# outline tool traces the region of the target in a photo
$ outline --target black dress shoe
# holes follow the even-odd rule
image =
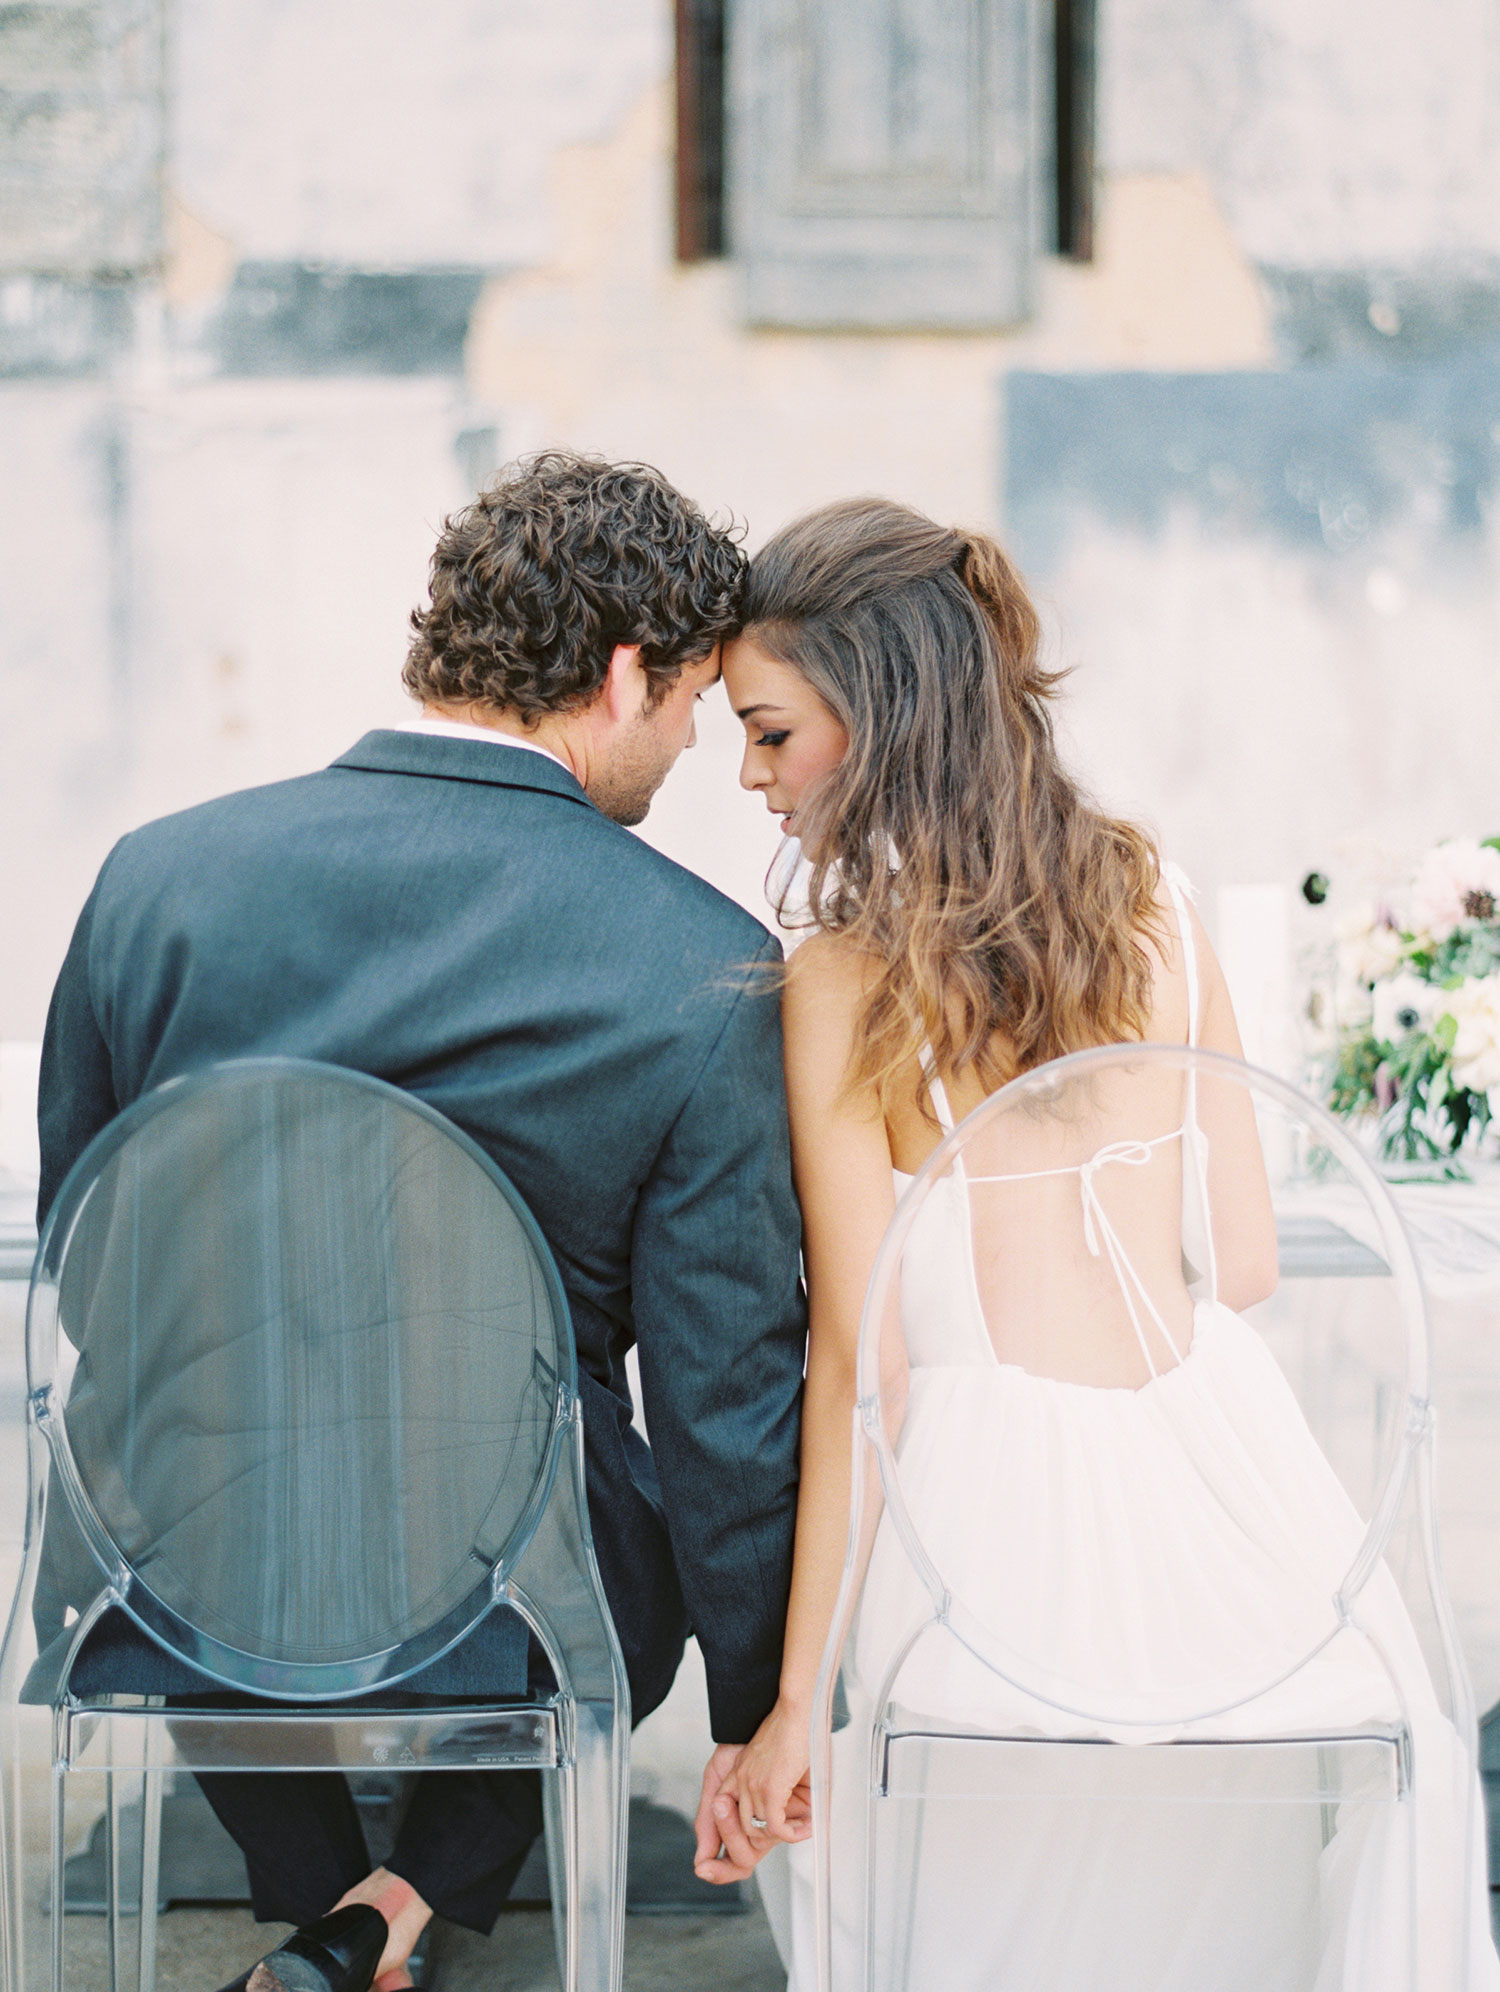
[[[368,1992],[390,1932],[381,1913],[369,1905],[356,1903],[340,1908],[295,1933],[229,1985],[222,1992]]]

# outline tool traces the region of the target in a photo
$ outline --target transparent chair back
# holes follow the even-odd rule
[[[567,1305],[551,1256],[522,1200],[488,1156],[425,1104],[365,1075],[285,1059],[221,1065],[148,1094],[96,1140],[64,1185],[42,1236],[27,1322],[33,1492],[23,1575],[7,1640],[3,1680],[12,1802],[7,1881],[13,1933],[35,1905],[24,1875],[25,1676],[48,1639],[70,1651],[55,1670],[66,1707],[70,1663],[103,1610],[113,1606],[217,1688],[300,1708],[388,1694],[462,1641],[497,1606],[519,1610],[547,1651],[580,1745],[604,1769],[599,1814],[613,1810],[629,1728],[623,1668],[592,1558],[582,1484],[575,1367]],[[242,1740],[255,1767],[254,1723],[207,1730],[198,1761],[192,1726],[179,1718],[172,1729],[184,1765],[219,1768]],[[624,1818],[611,1819],[593,1875],[606,1897],[620,1879]],[[303,1728],[297,1750],[340,1754],[333,1723]],[[10,1992],[28,1979],[12,1942]],[[492,1761],[527,1761],[521,1747]]]
[[[820,1980],[823,1987],[1149,1992],[1469,1986],[1468,1969],[1490,1969],[1473,1717],[1435,1557],[1426,1319],[1412,1256],[1388,1194],[1344,1132],[1291,1088],[1234,1060],[1195,1050],[1136,1045],[1081,1053],[1017,1078],[944,1139],[900,1201],[871,1282],[860,1341],[854,1526],[813,1736]]]

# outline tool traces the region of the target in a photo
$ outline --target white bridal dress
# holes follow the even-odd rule
[[[1139,1389],[1064,1382],[997,1359],[982,1307],[970,1227],[971,1178],[958,1171],[935,1183],[906,1247],[900,1296],[910,1387],[897,1447],[900,1479],[916,1529],[949,1587],[985,1625],[1004,1627],[1018,1649],[1047,1655],[1058,1679],[1087,1680],[1124,1725],[1065,1714],[1000,1678],[951,1636],[923,1637],[904,1665],[894,1694],[906,1712],[994,1732],[1136,1743],[1186,1737],[1284,1736],[1396,1719],[1404,1700],[1416,1764],[1415,1802],[1345,1809],[1280,1802],[1267,1752],[1243,1752],[1241,1804],[1130,1804],[1128,1778],[1146,1754],[1069,1752],[1074,1798],[928,1806],[875,1883],[869,1915],[896,1892],[911,1906],[892,1956],[879,1957],[871,1982],[898,1992],[1412,1992],[1496,1992],[1500,1969],[1490,1937],[1476,1779],[1441,1708],[1400,1594],[1382,1567],[1361,1595],[1357,1622],[1273,1690],[1208,1723],[1147,1722],[1163,1681],[1274,1680],[1276,1652],[1302,1658],[1315,1644],[1364,1528],[1261,1336],[1226,1304],[1199,1299],[1180,1363],[1155,1360],[1138,1317],[1142,1305],[1169,1336],[1110,1217],[1105,1186],[1159,1151],[1180,1143],[1172,1191],[1187,1207],[1206,1178],[1191,1089],[1185,1123],[1150,1141],[1112,1140],[1079,1169],[1033,1172],[1080,1179],[1082,1225],[1120,1283],[1150,1377]],[[887,1516],[878,1530],[843,1672],[850,1697],[880,1682],[926,1602]],[[865,1832],[864,1766],[849,1760],[856,1729],[834,1734],[834,1986],[861,1989],[865,1901],[852,1851]],[[815,1992],[813,1858],[807,1843],[775,1857],[764,1887],[795,1992]],[[1192,1043],[1199,993],[1179,875],[1169,879],[1188,962]],[[1079,1763],[1108,1773],[1111,1801],[1078,1803]],[[932,1101],[946,1131],[953,1121],[937,1084]],[[1468,1914],[1467,1965],[1452,1939]],[[1191,1209],[1181,1237],[1191,1258]]]

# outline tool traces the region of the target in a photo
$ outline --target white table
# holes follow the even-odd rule
[[[1437,1421],[1437,1481],[1444,1569],[1480,1710],[1500,1702],[1500,1317],[1500,1169],[1491,1169],[1471,1183],[1392,1184],[1392,1193],[1414,1247],[1428,1300],[1433,1352],[1433,1399]],[[1401,1380],[1401,1353],[1396,1336],[1369,1332],[1368,1316],[1378,1304],[1374,1292],[1363,1304],[1357,1283],[1385,1272],[1369,1207],[1347,1187],[1300,1186],[1277,1201],[1283,1278],[1337,1281],[1318,1298],[1316,1331],[1328,1335],[1337,1360],[1363,1367],[1375,1392],[1389,1390],[1393,1408]],[[1315,1424],[1319,1426],[1316,1376],[1298,1378]],[[1331,1454],[1337,1437],[1320,1426],[1319,1436]],[[1306,1353],[1314,1370],[1318,1359],[1315,1345]]]

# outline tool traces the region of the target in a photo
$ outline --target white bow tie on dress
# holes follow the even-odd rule
[[[1152,1157],[1152,1145],[1140,1140],[1119,1140],[1103,1146],[1079,1167],[1080,1186],[1085,1241],[1091,1256],[1100,1257],[1100,1234],[1113,1243],[1115,1250],[1124,1251],[1094,1188],[1094,1179],[1099,1170],[1110,1165],[1141,1166],[1148,1164]]]
[[[1156,1147],[1179,1137],[1180,1130],[1152,1141],[1124,1139],[1105,1144],[1078,1168],[1085,1243],[1092,1257],[1107,1256],[1123,1298],[1141,1351],[1153,1379],[1158,1374],[1136,1305],[1137,1298],[1144,1307],[1179,1366],[1183,1357],[1101,1202],[1094,1180],[1101,1169],[1114,1165],[1138,1168],[1150,1163]]]
[[[969,1176],[957,1165],[967,1185],[1014,1183],[1078,1174],[1085,1241],[1091,1257],[1107,1256],[1125,1303],[1143,1358],[1153,1379],[1159,1374],[1146,1338],[1137,1303],[1144,1307],[1179,1366],[1184,1359],[1102,1204],[1094,1181],[1100,1171],[1112,1165],[1139,1167],[1149,1163],[1156,1148],[1183,1136],[1181,1127],[1151,1140],[1123,1139],[1105,1144],[1081,1164],[1045,1170]]]

